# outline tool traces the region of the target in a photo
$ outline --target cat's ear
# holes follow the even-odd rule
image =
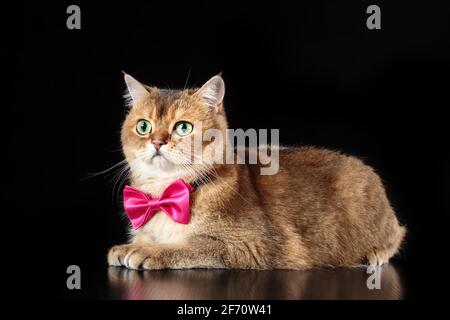
[[[123,72],[124,76],[124,80],[125,82],[127,87],[127,91],[126,98],[127,99],[129,104],[139,101],[146,97],[149,93],[149,91],[141,83],[131,76],[130,75]]]
[[[223,100],[225,93],[225,84],[220,74],[215,76],[210,79],[199,89],[195,93],[205,104],[214,109],[218,112],[223,108]]]

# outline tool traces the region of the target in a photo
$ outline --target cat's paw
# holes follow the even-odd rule
[[[141,245],[131,244],[125,244],[112,247],[108,254],[108,264],[111,266],[123,266],[128,268],[137,270],[142,269],[160,269],[163,267],[157,263],[155,258],[157,254],[157,251],[149,247],[145,247]]]
[[[133,249],[137,248],[137,246],[133,244],[127,244],[123,245],[118,245],[111,248],[108,253],[107,257],[108,265],[113,266],[125,266],[124,261],[125,263],[125,258],[129,251]]]

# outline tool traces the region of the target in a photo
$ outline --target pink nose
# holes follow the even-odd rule
[[[162,145],[166,144],[166,142],[159,140],[152,140],[152,143],[156,149],[157,150],[159,150],[160,149]]]

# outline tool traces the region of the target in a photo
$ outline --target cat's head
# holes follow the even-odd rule
[[[124,77],[128,91],[127,95],[129,107],[129,111],[123,124],[121,134],[122,147],[133,178],[144,180],[149,178],[174,179],[184,177],[197,177],[209,169],[206,163],[211,163],[211,158],[220,141],[203,141],[202,137],[206,130],[215,129],[225,133],[227,126],[225,114],[223,108],[223,99],[225,91],[224,81],[220,75],[214,76],[199,89],[171,90],[157,88],[144,85],[126,73]],[[195,139],[201,143],[201,149],[198,144],[193,144]]]

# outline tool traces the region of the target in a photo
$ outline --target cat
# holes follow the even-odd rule
[[[406,231],[406,227],[400,225],[390,204],[379,176],[359,159],[338,152],[312,147],[279,148],[279,172],[273,175],[261,175],[259,170],[262,164],[226,164],[192,161],[192,152],[188,140],[208,129],[227,130],[227,122],[224,107],[225,84],[221,75],[214,76],[201,87],[196,89],[168,90],[147,86],[125,73],[124,78],[128,90],[129,110],[121,130],[123,152],[130,171],[130,182],[133,187],[156,198],[175,180],[182,179],[188,183],[199,183],[190,195],[190,219],[188,223],[176,223],[165,211],[159,211],[140,228],[130,231],[129,243],[112,247],[107,256],[109,266],[122,266],[133,269],[233,268],[242,269],[305,269],[319,267],[354,267],[366,264],[379,265],[386,263],[398,252]],[[211,150],[219,150],[220,141],[203,141],[202,155],[204,159],[211,157]],[[201,129],[191,125],[201,122]]]

